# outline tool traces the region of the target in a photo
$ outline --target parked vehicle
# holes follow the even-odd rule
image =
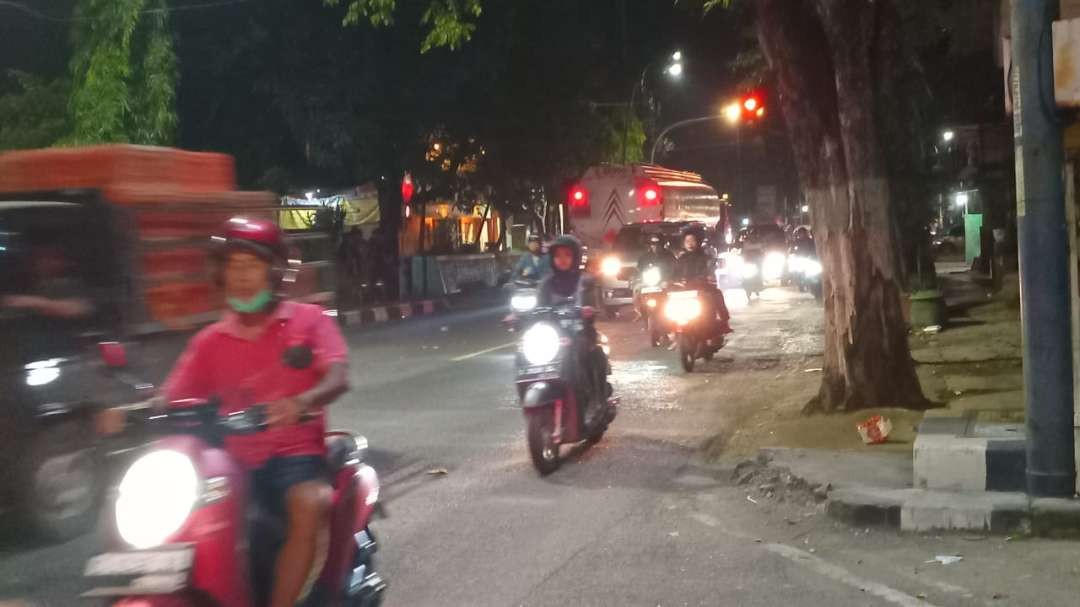
[[[609,317],[615,317],[620,309],[633,304],[632,281],[637,273],[636,262],[645,249],[648,236],[655,233],[675,235],[689,223],[700,223],[708,229],[707,239],[724,247],[732,240],[729,201],[721,196],[697,174],[652,165],[602,166],[589,168],[579,181],[570,188],[568,195],[569,222],[572,233],[590,250],[591,260],[589,270],[597,274],[602,306]]]
[[[523,319],[526,327],[521,337],[516,366],[516,385],[527,424],[527,440],[530,457],[535,468],[542,476],[555,471],[561,464],[560,447],[583,441],[598,442],[615,417],[617,404],[607,379],[610,372],[604,337],[595,334],[589,308],[581,308],[568,305],[536,308]]]
[[[141,146],[99,146],[0,153],[0,336],[0,458],[0,509],[14,509],[24,528],[50,540],[65,540],[91,529],[110,468],[102,465],[109,447],[93,437],[94,412],[110,404],[135,400],[137,391],[159,383],[194,330],[218,317],[220,300],[207,257],[211,234],[234,213],[273,217],[281,211],[274,194],[230,191],[235,182],[231,157]],[[297,258],[305,261],[289,269],[290,296],[333,307],[333,247],[325,234],[300,232],[289,236]],[[139,344],[138,365],[117,372],[104,354],[115,350],[106,345],[121,341]],[[42,297],[78,303],[53,313],[37,304]]]
[[[250,496],[245,470],[223,447],[226,437],[257,433],[267,429],[266,406],[258,405],[227,415],[220,414],[217,401],[176,402],[164,413],[145,407],[133,407],[128,418],[161,437],[143,450],[125,470],[103,520],[102,533],[109,551],[91,558],[85,569],[88,579],[100,584],[83,596],[107,598],[116,606],[153,605],[219,605],[223,607],[246,607],[266,604],[273,579],[273,568],[285,535],[286,521]],[[376,542],[369,526],[379,498],[379,481],[375,470],[365,463],[367,441],[360,435],[339,431],[326,434],[327,462],[334,490],[328,524],[329,543],[315,561],[321,564],[301,604],[306,606],[339,605],[370,607],[378,605],[387,585],[373,566]],[[310,364],[310,349],[307,356],[293,357]]]
[[[673,327],[681,364],[685,372],[692,372],[698,359],[711,360],[717,351],[724,347],[725,339],[716,316],[715,306],[710,300],[712,293],[708,285],[699,285],[703,288],[694,289],[685,284],[675,284],[669,289],[664,310],[666,317]]]

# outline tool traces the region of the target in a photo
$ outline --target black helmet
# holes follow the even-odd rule
[[[580,265],[582,254],[582,248],[580,243],[573,235],[565,234],[558,237],[548,245],[548,249],[549,255],[553,260],[556,249],[565,247],[571,250],[574,258],[574,263],[573,268],[577,269]]]
[[[659,235],[655,234],[654,234],[652,235],[651,235],[648,241],[651,244],[658,245],[662,243],[662,240]]]

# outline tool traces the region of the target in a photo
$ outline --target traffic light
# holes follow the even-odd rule
[[[764,118],[766,114],[766,107],[761,94],[754,92],[744,95],[724,106],[723,111],[724,118],[729,122],[733,124],[743,123],[748,124],[756,122]]]

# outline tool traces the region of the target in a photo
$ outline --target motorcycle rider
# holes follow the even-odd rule
[[[165,400],[221,398],[223,413],[243,409],[255,403],[267,403],[269,430],[258,434],[227,438],[225,448],[252,473],[253,495],[270,510],[287,518],[288,532],[276,560],[270,607],[293,607],[312,576],[318,547],[324,540],[331,491],[325,461],[323,408],[347,390],[347,348],[336,322],[318,306],[284,300],[278,292],[289,259],[281,230],[271,221],[236,218],[228,223],[216,254],[218,275],[229,309],[218,322],[202,330],[190,342],[164,385]],[[308,346],[314,356],[307,369],[283,368],[285,352],[297,346]]]
[[[712,300],[713,306],[712,312],[719,321],[718,331],[722,334],[733,333],[730,324],[730,315],[727,308],[722,291],[715,287],[714,261],[704,250],[701,246],[702,238],[698,230],[691,226],[684,231],[683,240],[683,250],[677,258],[673,273],[673,281],[697,285],[713,294]]]
[[[515,280],[538,281],[551,270],[547,257],[542,254],[542,239],[540,234],[534,233],[528,237],[527,244],[528,251],[520,258],[514,270],[513,276]]]
[[[538,293],[538,306],[547,307],[570,300],[577,306],[581,307],[586,321],[584,334],[587,350],[586,360],[590,371],[586,374],[589,396],[606,398],[611,393],[605,379],[608,373],[608,361],[598,342],[598,334],[592,321],[592,315],[597,301],[596,284],[592,277],[581,271],[581,246],[578,240],[570,235],[561,235],[548,246],[552,272],[541,281]],[[579,413],[583,421],[586,407],[579,407]],[[602,391],[596,389],[600,385],[604,386]]]
[[[663,246],[661,237],[654,233],[649,239],[648,250],[639,258],[637,267],[639,275],[651,266],[659,267],[663,276],[668,277],[676,261],[675,256]]]

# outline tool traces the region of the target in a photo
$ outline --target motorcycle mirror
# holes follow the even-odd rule
[[[313,362],[313,352],[309,345],[298,345],[287,348],[283,354],[283,363],[289,368],[300,370],[309,368]]]

